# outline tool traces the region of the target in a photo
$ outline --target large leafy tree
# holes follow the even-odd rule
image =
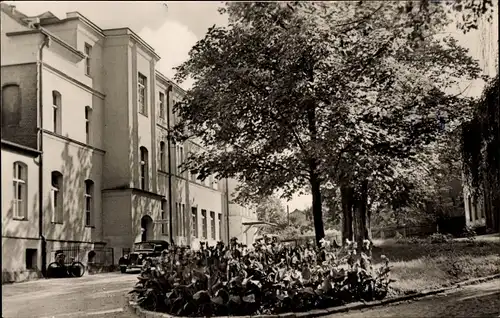
[[[177,68],[176,78],[181,81],[190,76],[195,83],[175,109],[182,119],[177,127],[183,138],[195,137],[201,140],[206,150],[191,155],[186,164],[189,169],[199,171],[201,179],[212,173],[219,177],[235,177],[244,184],[239,196],[242,201],[271,194],[282,188],[284,198],[307,187],[312,195],[312,209],[317,242],[324,237],[321,188],[327,184],[343,187],[345,194],[344,211],[352,211],[355,224],[350,229],[359,241],[366,236],[366,224],[370,222],[366,214],[367,193],[371,183],[383,183],[394,178],[398,166],[410,164],[422,147],[432,141],[439,130],[438,114],[445,111],[450,121],[459,120],[466,101],[443,91],[464,78],[474,78],[479,70],[476,64],[451,37],[435,37],[449,23],[444,5],[421,2],[290,2],[228,3],[222,10],[229,15],[229,27],[213,27],[191,50],[187,61]]]

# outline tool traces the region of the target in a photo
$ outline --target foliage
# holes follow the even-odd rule
[[[477,234],[476,233],[474,229],[470,226],[466,226],[463,231],[462,236],[466,238],[470,242],[474,242]]]
[[[400,236],[399,238],[396,238],[396,243],[399,244],[421,244],[424,240],[420,238],[416,237],[404,237]]]
[[[282,204],[280,199],[275,196],[269,196],[259,199],[256,205],[256,210],[257,218],[261,221],[272,223],[276,225],[276,227],[265,227],[263,230],[264,233],[274,233],[277,231],[283,230],[286,226],[286,214],[285,209]]]
[[[484,195],[485,201],[487,227],[499,230],[500,224],[497,219],[497,224],[492,224],[493,217],[489,217],[495,209],[498,215],[500,208],[500,127],[499,86],[499,76],[497,75],[489,84],[484,91],[480,101],[478,102],[472,119],[463,125],[461,149],[463,160],[463,167],[468,185],[471,190],[472,196],[477,198],[480,195]]]
[[[435,233],[429,236],[429,241],[434,244],[441,243],[446,243],[450,242],[453,238],[453,236],[449,234]]]
[[[199,138],[206,150],[190,156],[185,164],[190,170],[199,171],[202,178],[210,173],[218,177],[234,177],[244,184],[238,199],[249,200],[269,195],[282,188],[284,198],[308,186],[312,194],[315,228],[318,241],[323,235],[321,188],[327,181],[337,186],[367,180],[374,186],[390,188],[390,182],[397,177],[399,167],[414,164],[416,155],[440,133],[440,115],[446,113],[450,122],[460,121],[471,101],[443,92],[464,79],[475,79],[479,71],[478,65],[452,37],[435,37],[449,23],[444,6],[431,2],[359,2],[230,2],[221,10],[229,15],[229,27],[212,27],[189,53],[189,59],[177,68],[176,79],[194,78],[194,86],[175,108],[181,119],[176,129],[181,140],[191,137]]]
[[[181,316],[208,316],[245,315],[296,312],[339,305],[356,300],[383,299],[387,293],[390,281],[388,259],[383,257],[384,263],[378,269],[371,264],[371,247],[368,241],[356,254],[356,245],[351,243],[344,249],[335,251],[327,241],[322,241],[322,247],[303,246],[291,247],[266,238],[256,243],[252,249],[243,248],[234,237],[227,248],[221,241],[214,247],[203,246],[199,251],[185,250],[174,247],[157,259],[150,259],[139,277],[139,281],[132,293],[137,295],[138,303],[145,308]]]
[[[454,12],[456,16],[457,20],[457,27],[466,33],[473,29],[478,29],[479,20],[483,17],[486,17],[486,21],[490,24],[492,20],[494,8],[493,1],[489,0],[455,0],[453,1],[446,1],[446,4],[449,8],[449,12]]]

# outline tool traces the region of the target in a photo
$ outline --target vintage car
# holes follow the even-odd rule
[[[169,245],[168,241],[160,240],[152,240],[148,241],[145,241],[134,244],[134,247],[132,252],[121,257],[119,260],[120,272],[125,273],[130,269],[141,269],[143,265],[143,261],[148,257],[154,257],[161,256],[162,251],[168,249]]]

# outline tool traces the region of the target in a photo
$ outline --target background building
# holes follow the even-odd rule
[[[174,144],[168,141],[168,129],[177,119],[170,106],[182,97],[184,91],[154,68],[160,58],[150,46],[128,28],[102,30],[77,12],[67,13],[66,19],[59,19],[49,12],[33,17],[28,17],[2,2],[1,9],[2,166],[2,226],[2,263],[3,281],[19,280],[36,274],[53,260],[54,252],[60,248],[83,262],[104,265],[111,265],[137,242],[150,239],[172,240],[177,244],[191,244],[195,249],[201,240],[211,243],[228,238],[228,189],[224,180],[217,182],[211,177],[203,182],[177,168],[189,151],[195,151],[199,146],[192,142]]]

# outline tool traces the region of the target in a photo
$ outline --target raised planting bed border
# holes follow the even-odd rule
[[[363,309],[385,305],[387,304],[401,302],[432,295],[438,294],[450,290],[480,283],[495,279],[500,278],[500,274],[492,275],[468,280],[456,283],[450,286],[431,290],[427,290],[398,297],[388,298],[379,301],[365,302],[356,302],[347,304],[342,306],[338,306],[325,309],[320,309],[297,313],[288,313],[272,315],[240,316],[232,316],[236,317],[275,318],[309,318],[350,311]],[[141,318],[184,318],[181,317],[159,312],[148,311],[142,308],[134,301],[129,298],[127,302],[126,311],[132,313]],[[212,317],[215,318],[227,318],[227,316],[222,317]]]

